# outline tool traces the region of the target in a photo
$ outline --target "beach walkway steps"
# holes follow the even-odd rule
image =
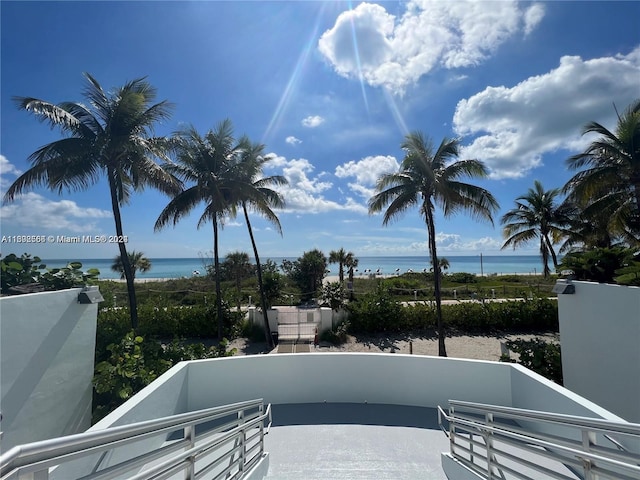
[[[283,309],[278,311],[278,340],[279,344],[284,344],[291,343],[298,344],[313,343],[319,331],[321,319],[319,309],[309,309],[292,308],[290,309]],[[279,348],[278,352],[281,353],[289,347],[284,347],[283,351]]]
[[[273,353],[308,353],[312,351],[310,343],[300,343],[289,341],[280,342]]]

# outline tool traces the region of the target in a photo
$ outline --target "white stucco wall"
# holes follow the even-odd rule
[[[79,304],[77,300],[80,288],[61,291],[21,295],[0,298],[0,407],[3,417],[0,427],[3,433],[0,445],[3,452],[15,445],[84,431],[90,426],[92,405],[92,381],[94,366],[97,304]]]
[[[575,294],[558,295],[560,331],[564,385],[571,390],[629,421],[640,424],[640,288],[574,281]]]
[[[225,358],[190,362],[188,378],[189,390],[188,397],[189,411],[257,398],[264,398],[264,402],[275,404],[329,402],[363,402],[431,407],[447,404],[449,399],[461,399],[503,405],[511,405],[510,364],[491,362],[393,354],[323,353],[286,354]]]

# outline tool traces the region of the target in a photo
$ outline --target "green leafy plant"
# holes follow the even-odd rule
[[[520,339],[506,341],[507,348],[519,355],[519,359],[518,363],[543,376],[561,385],[563,384],[561,356],[561,349],[560,344],[552,342],[548,342],[538,339],[526,340]],[[516,362],[507,356],[502,355],[500,361]]]
[[[343,285],[339,282],[330,282],[323,285],[322,290],[322,300],[323,304],[328,305],[332,310],[336,311],[344,305],[345,291]]]
[[[46,267],[41,261],[40,257],[36,256],[32,257],[26,253],[19,257],[12,253],[0,260],[0,276],[1,292],[4,294],[9,293],[9,289],[16,286],[29,284],[38,282],[40,274]]]
[[[563,258],[559,268],[561,270],[571,270],[577,280],[585,280],[606,283],[613,283],[616,276],[616,272],[625,267],[625,264],[633,251],[624,247],[612,247],[610,248],[596,248],[582,252],[573,252],[569,253]]]
[[[93,382],[95,390],[94,420],[98,420],[130,398],[174,365],[180,361],[231,356],[236,353],[236,349],[228,349],[229,343],[227,339],[223,339],[217,346],[207,347],[201,343],[187,343],[183,340],[174,339],[171,343],[165,344],[137,335],[132,331],[128,331],[123,337],[107,346],[102,360],[96,363]]]
[[[350,324],[348,320],[342,322],[334,329],[325,330],[321,335],[321,340],[337,345],[343,344],[347,341]]]
[[[83,272],[81,262],[70,262],[64,267],[47,269],[38,256],[33,257],[26,253],[19,257],[12,253],[0,261],[1,273],[1,293],[13,293],[9,290],[13,287],[37,283],[41,285],[44,290],[53,291],[82,286],[95,282],[100,274],[99,270],[94,268]]]

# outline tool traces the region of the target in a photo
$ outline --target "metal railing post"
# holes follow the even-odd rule
[[[455,424],[453,420],[454,416],[454,408],[452,405],[450,408],[450,413],[451,419],[449,422],[449,432],[450,448],[451,452],[455,457]]]
[[[587,452],[591,451],[591,447],[596,444],[596,437],[595,432],[584,429],[582,429],[582,441],[583,449]],[[584,480],[597,480],[598,476],[592,472],[592,462],[587,459],[582,459],[583,464],[584,476]]]
[[[184,439],[188,441],[187,445],[185,447],[185,451],[191,450],[195,445],[195,425],[191,425],[184,427]],[[195,480],[195,456],[189,457],[189,462],[188,466],[185,470],[185,480]]]
[[[487,466],[488,480],[492,480],[494,478],[493,473],[493,455],[492,451],[493,443],[493,432],[488,429],[485,433],[486,456],[487,460]],[[485,421],[487,425],[492,426],[494,418],[492,413],[485,413]]]
[[[239,456],[240,454],[239,461],[239,473],[243,473],[246,459],[246,431],[244,425],[244,409],[238,412],[238,424],[243,426],[239,433],[240,445]]]
[[[261,421],[259,425],[260,433],[260,447],[259,451],[260,457],[264,454],[264,421],[265,420]],[[258,408],[259,408],[259,414],[261,417],[264,413],[264,405],[260,404]]]

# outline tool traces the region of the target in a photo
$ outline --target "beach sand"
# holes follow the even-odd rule
[[[411,346],[414,355],[438,356],[438,341],[436,333],[432,331],[421,334],[384,334],[349,336],[348,341],[341,345],[336,346],[322,341],[317,349],[311,346],[311,352],[351,352],[374,353],[390,353],[409,354]],[[557,334],[551,333],[534,334],[480,335],[454,334],[446,338],[446,346],[448,357],[457,358],[496,361],[500,359],[502,351],[501,343],[511,339],[520,338],[526,340],[537,338],[549,342],[558,340]],[[231,342],[230,346],[237,349],[236,355],[248,355],[260,353],[265,353],[266,343],[262,342],[251,343],[245,338],[239,338]],[[512,359],[517,357],[511,354]]]

